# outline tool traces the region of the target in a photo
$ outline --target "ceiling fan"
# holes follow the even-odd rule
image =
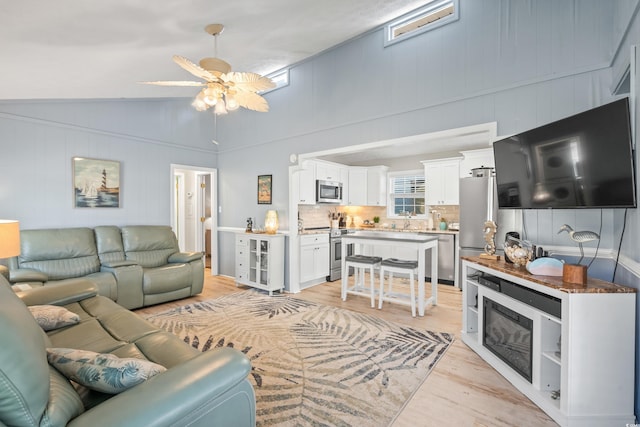
[[[204,80],[204,82],[190,81],[153,81],[140,83],[162,86],[192,86],[203,87],[196,97],[192,104],[198,111],[205,111],[213,106],[215,115],[225,114],[241,107],[260,112],[267,112],[269,108],[267,101],[258,92],[274,88],[275,84],[271,79],[252,72],[232,72],[230,63],[216,57],[201,58],[198,65],[184,57],[176,55],[172,58],[178,65],[195,76]],[[217,36],[223,32],[224,28],[223,24],[210,24],[205,27],[205,31],[214,37],[215,41],[214,55],[217,55]]]

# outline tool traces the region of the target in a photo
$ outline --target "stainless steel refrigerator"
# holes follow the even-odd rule
[[[503,245],[506,233],[510,231],[521,231],[519,211],[498,209],[497,200],[497,192],[495,184],[495,178],[488,172],[481,176],[474,176],[460,179],[460,203],[459,207],[460,211],[459,246],[459,256],[477,256],[484,252],[485,243],[484,224],[489,218],[497,223],[497,231],[495,235],[496,254],[503,256]],[[462,278],[460,276],[456,286],[460,287]],[[461,260],[458,271],[462,273]]]

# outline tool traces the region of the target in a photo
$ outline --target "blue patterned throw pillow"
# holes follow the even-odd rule
[[[69,379],[90,389],[111,394],[117,394],[145,381],[156,374],[166,371],[165,367],[146,360],[134,358],[119,358],[114,355],[97,353],[89,351],[65,348],[47,348],[47,356],[49,363]]]
[[[48,331],[75,324],[80,321],[80,316],[72,312],[63,307],[48,305],[34,305],[28,307],[33,316],[44,331]]]

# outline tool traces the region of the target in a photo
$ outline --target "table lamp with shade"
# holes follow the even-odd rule
[[[0,259],[9,258],[20,254],[20,239],[19,222],[14,220],[0,220]]]
[[[10,258],[20,254],[20,237],[19,222],[14,220],[0,220],[0,259]],[[8,277],[8,270],[5,265],[0,265],[0,273]]]

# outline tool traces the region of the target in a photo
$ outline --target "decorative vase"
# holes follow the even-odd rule
[[[532,260],[533,250],[533,245],[529,241],[523,240],[507,235],[504,246],[504,252],[506,257],[517,267],[521,267],[526,266],[527,263]]]
[[[447,228],[447,223],[443,221],[442,220],[439,224],[440,231],[441,230],[446,230]]]

